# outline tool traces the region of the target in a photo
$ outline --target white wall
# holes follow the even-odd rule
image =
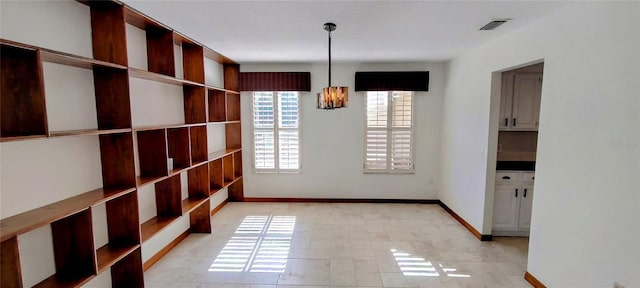
[[[332,63],[332,85],[349,86],[349,106],[343,109],[329,110],[316,110],[316,93],[327,85],[327,63],[317,64],[283,64],[241,65],[241,72],[272,71],[311,71],[311,92],[302,93],[300,98],[301,132],[301,161],[302,169],[301,173],[279,174],[257,174],[252,171],[253,146],[251,132],[251,95],[247,92],[242,93],[242,128],[244,180],[244,197],[340,198],[413,199],[437,199],[436,191],[438,175],[441,115],[441,105],[444,81],[442,63],[369,64],[349,63]],[[415,174],[394,175],[374,174],[363,174],[365,117],[365,99],[364,92],[354,92],[355,71],[395,71],[430,70],[429,92],[415,93],[416,129]]]
[[[491,231],[492,190],[485,194],[487,171],[487,154],[490,130],[497,129],[490,118],[492,72],[503,70],[541,59],[545,61],[538,145],[535,191],[527,270],[548,287],[612,287],[614,280],[628,287],[640,287],[640,208],[640,113],[639,80],[640,22],[640,2],[614,3],[595,2],[572,4],[533,23],[452,60],[448,69],[442,133],[442,180],[439,198],[476,228],[486,233]]]

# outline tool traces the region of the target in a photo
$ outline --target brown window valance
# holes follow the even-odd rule
[[[428,91],[429,75],[429,71],[396,71],[382,72],[376,71],[374,72],[356,72],[355,77],[355,91]]]
[[[311,91],[311,85],[310,72],[241,72],[239,77],[240,87],[240,91]]]

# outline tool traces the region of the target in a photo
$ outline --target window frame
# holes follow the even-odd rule
[[[275,90],[271,91],[251,91],[251,122],[252,160],[251,165],[254,174],[273,174],[280,173],[284,174],[293,173],[300,173],[302,170],[302,144],[302,132],[301,101],[302,91],[282,91]],[[279,168],[280,161],[280,152],[279,131],[298,131],[298,169],[283,169]],[[255,135],[256,130],[261,131],[273,131],[274,135],[274,168],[256,168],[256,139]],[[279,105],[278,92],[297,92],[298,128],[279,128],[279,116],[280,110],[278,106]],[[273,102],[274,124],[273,128],[256,128],[254,116],[255,116],[254,98],[256,92],[268,92],[273,93]]]
[[[365,114],[364,120],[365,132],[364,130],[363,161],[363,174],[415,174],[415,157],[416,119],[415,100],[416,91],[404,91],[386,90],[384,91],[365,91],[364,115]],[[386,145],[386,169],[371,169],[367,168],[367,136],[369,129],[376,131],[386,130],[387,134]],[[392,169],[391,163],[392,147],[392,132],[395,131],[411,131],[411,137],[410,141],[411,151],[410,156],[411,158],[411,167],[408,169]],[[385,128],[371,127],[368,126],[368,110],[369,92],[373,92],[378,93],[383,92],[387,93],[387,124]],[[392,96],[394,92],[411,92],[411,128],[405,128],[401,127],[393,128],[393,113]]]

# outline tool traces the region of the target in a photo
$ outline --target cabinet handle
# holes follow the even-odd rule
[[[505,125],[503,126],[508,126],[508,118],[505,118]]]
[[[515,192],[515,196],[517,199],[518,195],[518,190],[516,187]]]
[[[527,189],[524,189],[524,192],[523,197],[526,198],[527,193]]]
[[[513,125],[515,128],[516,124],[516,118],[513,118]]]
[[[512,178],[509,176],[503,176],[502,179],[505,179],[508,180]]]

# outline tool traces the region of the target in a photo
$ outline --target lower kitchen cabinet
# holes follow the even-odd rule
[[[508,172],[500,172],[496,173],[496,183],[494,197],[494,209],[492,235],[497,236],[528,236],[530,227],[532,206],[534,172],[528,172],[510,171]]]

